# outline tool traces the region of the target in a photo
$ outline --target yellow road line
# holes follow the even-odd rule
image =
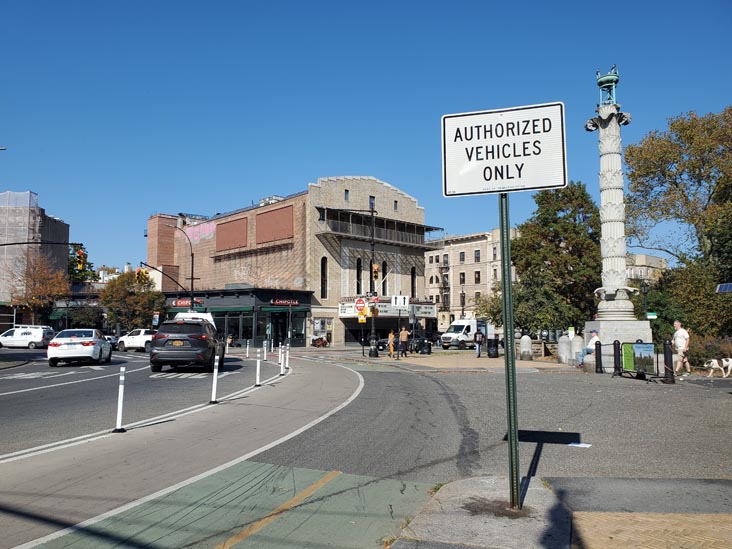
[[[331,471],[320,479],[297,494],[292,498],[278,507],[269,514],[256,522],[255,522],[239,533],[233,536],[221,544],[217,545],[215,549],[230,549],[239,543],[263,528],[278,518],[282,514],[300,503],[321,488],[340,475],[341,471]]]

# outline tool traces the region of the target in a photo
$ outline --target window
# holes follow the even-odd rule
[[[480,262],[481,252],[480,254],[480,249],[476,249],[474,252],[474,261],[475,263],[479,263]]]
[[[446,273],[444,276],[443,274],[443,286],[449,286],[449,277]]]
[[[429,264],[433,264],[434,262],[434,258],[433,256],[429,256]]]
[[[481,294],[480,290],[479,292],[478,290],[476,293],[475,291],[475,296],[474,298],[476,303],[480,300]]]
[[[434,302],[434,298],[435,299],[433,295],[431,295],[430,296],[429,295],[430,301]]]
[[[321,221],[325,221],[325,210],[326,209],[318,208],[319,218],[318,216],[318,221],[323,222]]]
[[[466,278],[465,276],[465,272],[460,272],[459,275],[459,284],[464,286]]]
[[[363,292],[362,285],[362,259],[358,258],[356,262],[356,294],[360,296]]]
[[[497,269],[494,268],[493,271],[493,279],[496,280],[498,279]]]
[[[375,210],[375,196],[369,196],[369,210]]]
[[[435,263],[439,263],[440,262],[440,258],[439,255],[436,255],[435,258]]]
[[[345,189],[344,192],[344,201],[347,202],[349,201],[349,189]]]
[[[459,254],[459,260],[460,264],[466,263],[465,262],[465,253],[466,252],[462,251]]]
[[[492,249],[492,256],[494,261],[497,260],[497,247],[495,244]]]
[[[328,261],[326,257],[321,257],[321,264],[320,283],[321,281],[320,295],[321,299],[327,299],[328,275],[327,271],[328,267]]]
[[[448,254],[443,254],[443,263],[446,265],[448,265]]]
[[[480,284],[481,280],[481,272],[477,270],[474,273],[474,280],[475,284]]]
[[[396,200],[394,200],[393,205],[393,209],[394,211],[398,211],[398,201]]]
[[[439,294],[435,296],[435,303],[440,303],[440,296]]]

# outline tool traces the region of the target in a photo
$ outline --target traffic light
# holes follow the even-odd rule
[[[140,283],[142,280],[142,270],[139,266],[135,271],[134,280],[136,283]]]
[[[77,250],[76,255],[77,255],[76,262],[76,267],[78,271],[83,271],[85,267],[85,254],[84,250],[81,248]]]
[[[372,266],[372,276],[373,280],[378,280],[379,276],[379,265],[375,263],[373,263]]]

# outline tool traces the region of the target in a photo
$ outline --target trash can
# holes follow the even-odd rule
[[[488,339],[486,342],[486,351],[488,358],[499,358],[498,342],[498,338],[493,339]]]
[[[432,350],[431,348],[432,346],[430,341],[428,340],[422,340],[420,347],[419,353],[422,354],[431,354]]]

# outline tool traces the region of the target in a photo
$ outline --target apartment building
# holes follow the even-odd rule
[[[270,196],[251,206],[214,216],[160,213],[149,217],[147,264],[154,268],[149,272],[166,295],[169,313],[191,308],[191,277],[194,284],[193,305],[196,309],[213,313],[218,329],[233,335],[236,341],[250,340],[257,343],[265,339],[283,340],[289,337],[293,345],[307,345],[313,336],[323,336],[336,345],[360,341],[363,327],[355,306],[356,300],[367,295],[379,314],[373,321],[379,335],[385,335],[402,313],[390,307],[389,298],[393,295],[409,295],[409,316],[430,319],[436,318],[435,305],[424,298],[424,253],[435,246],[426,240],[426,234],[442,229],[425,225],[424,210],[414,198],[389,184],[372,177],[327,177],[310,184],[305,191],[284,197]],[[377,265],[378,280],[373,280],[373,265]]]
[[[16,311],[10,306],[11,296],[14,290],[23,290],[17,286],[22,282],[21,273],[25,271],[26,259],[30,250],[36,250],[48,257],[59,270],[66,271],[68,264],[68,253],[69,225],[57,218],[46,214],[46,210],[39,206],[38,195],[31,191],[19,192],[5,191],[0,193],[0,245],[0,285],[0,329],[9,328],[13,322],[30,321],[17,316],[22,312]]]

